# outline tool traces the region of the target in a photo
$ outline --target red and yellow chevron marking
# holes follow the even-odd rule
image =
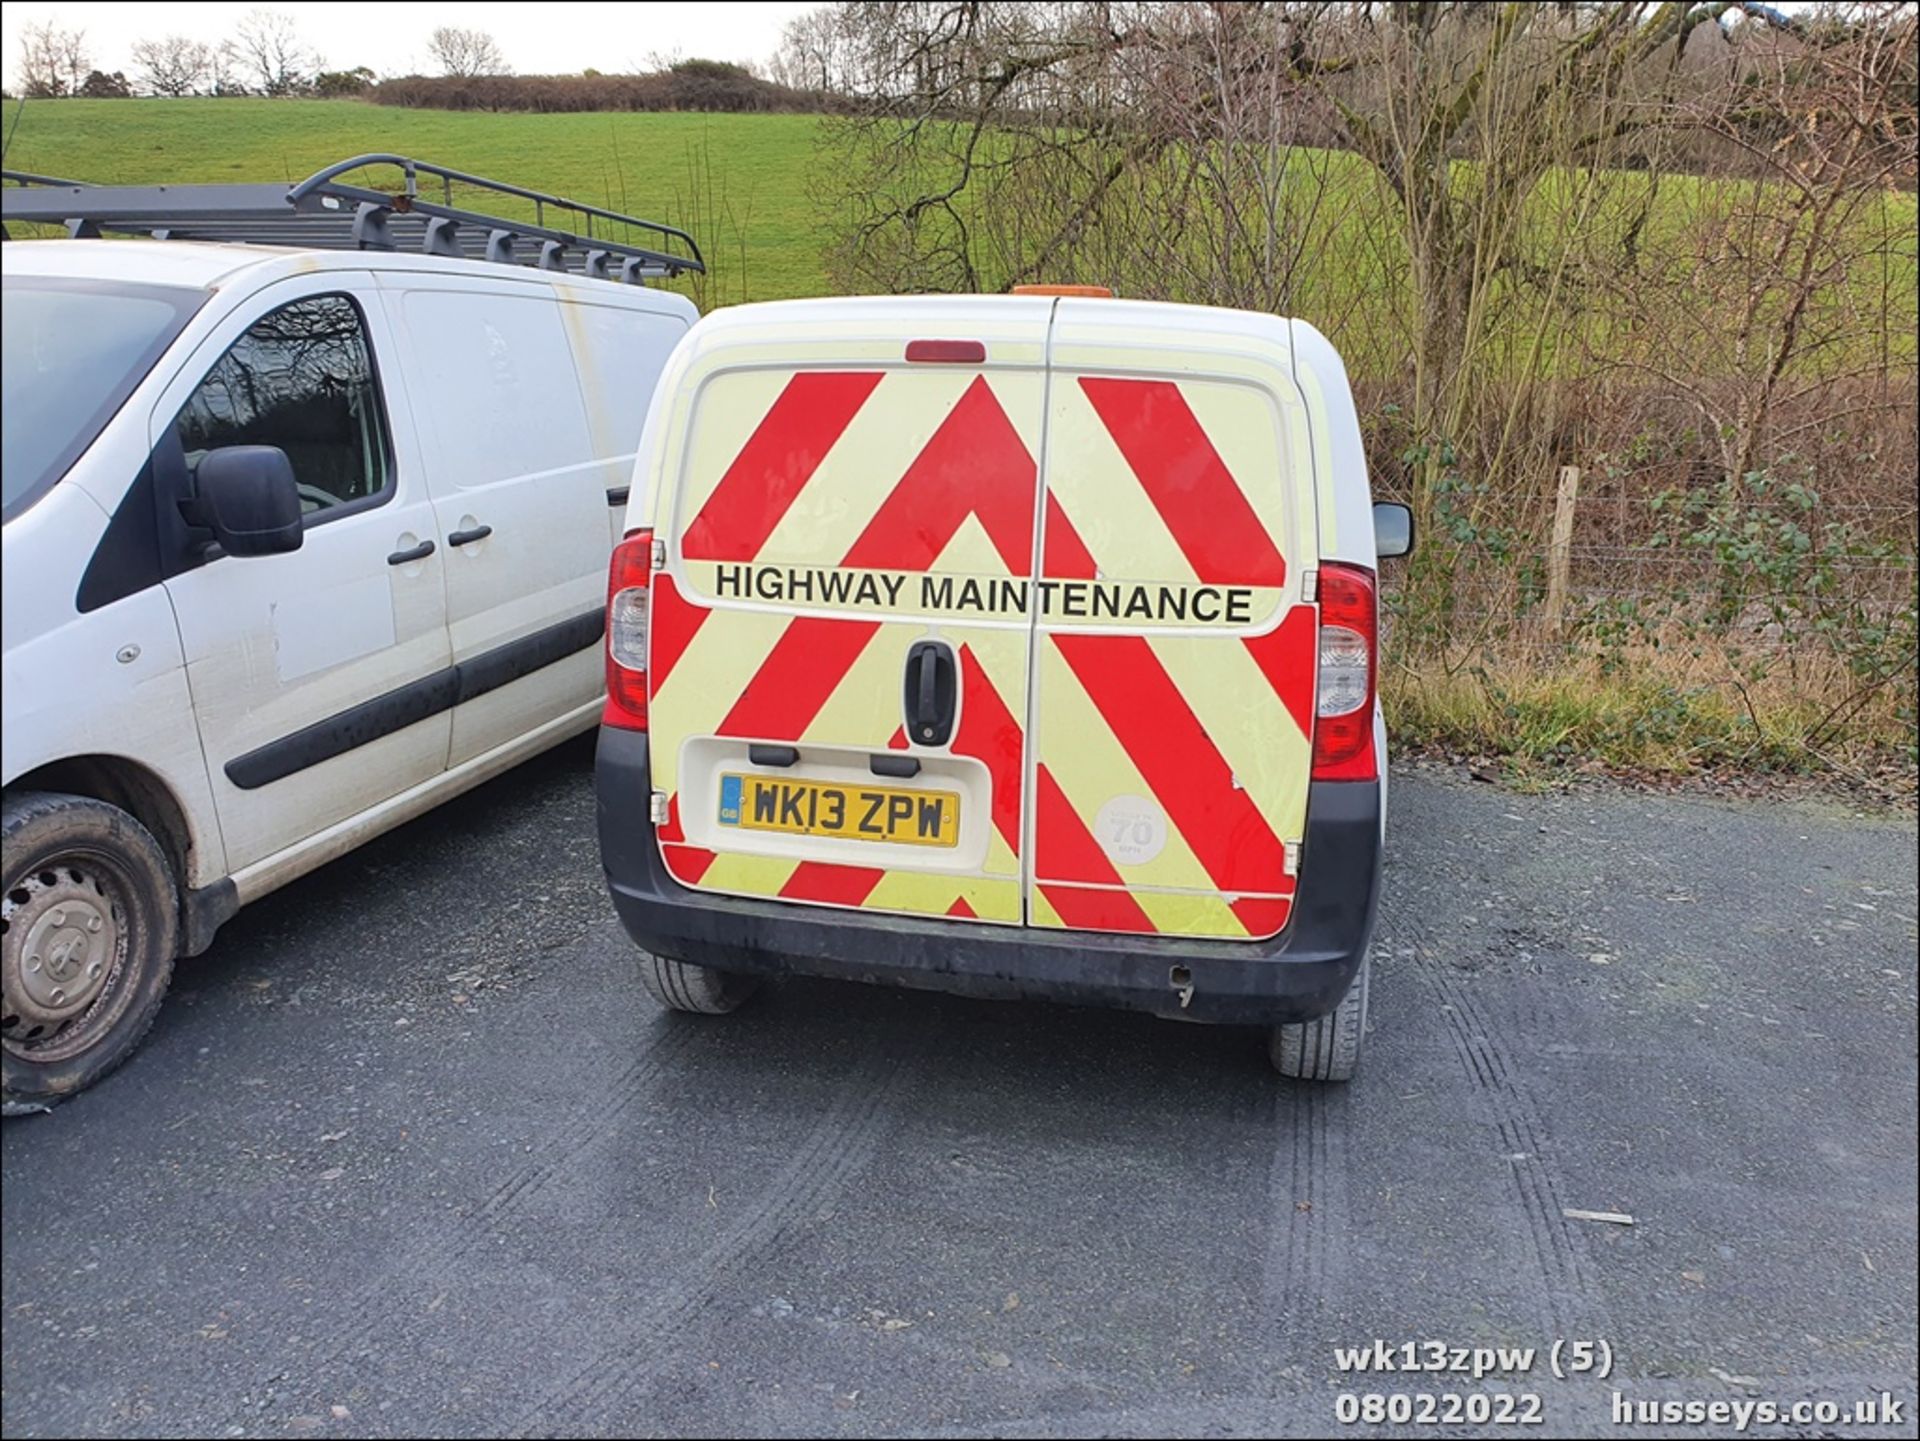
[[[1264,394],[1249,386],[1084,376],[1044,378],[1028,373],[842,371],[727,375],[708,383],[700,403],[759,417],[731,455],[712,437],[741,427],[696,425],[677,500],[683,569],[654,580],[651,663],[655,782],[672,797],[660,834],[669,870],[688,886],[829,905],[1105,931],[1260,938],[1284,927],[1293,891],[1284,844],[1302,835],[1309,766],[1316,620],[1311,607],[1283,608],[1292,499],[1283,485],[1244,485],[1239,477],[1282,474],[1281,450]],[[991,845],[978,873],[832,863],[691,845],[681,824],[678,770],[683,743],[704,736],[900,750],[900,689],[907,649],[932,623],[957,647],[963,693],[952,753],[978,761],[992,779]],[[792,614],[776,605],[710,604],[685,586],[711,583],[703,563],[759,562],[978,577],[1029,577],[1043,408],[1051,455],[1042,531],[1043,578],[1250,587],[1261,600],[1254,633],[1039,622],[960,624],[846,614]],[[1117,798],[1160,810],[1165,841],[1145,860],[1117,862],[1094,830],[1103,807]],[[1029,644],[1039,646],[1031,895],[1022,900]]]
[[[1033,924],[1227,937],[1268,936],[1284,927],[1294,888],[1284,844],[1303,835],[1310,760],[1317,621],[1312,608],[1295,605],[1259,634],[1126,634],[1041,621],[1037,737],[1042,794],[1037,814]],[[1048,578],[1124,576],[1280,589],[1288,571],[1276,536],[1288,534],[1285,486],[1243,487],[1212,438],[1233,433],[1242,451],[1241,474],[1283,474],[1277,431],[1259,391],[1215,383],[1056,376],[1050,415],[1050,451],[1043,537],[1043,574]],[[1166,818],[1166,842],[1157,854],[1132,865],[1114,862],[1091,829],[1104,805],[1126,796],[1150,798]]]
[[[905,746],[898,719],[906,650],[924,627],[851,617],[703,605],[669,575],[654,581],[652,664],[655,783],[672,794],[670,821],[660,830],[669,869],[685,883],[736,894],[1019,924],[1023,916],[1020,891],[1027,639],[1024,624],[940,627],[960,658],[961,706],[951,753],[980,761],[992,779],[992,835],[984,867],[973,874],[800,861],[783,856],[711,851],[687,844],[678,823],[677,750],[685,738],[711,735],[885,750]],[[698,499],[680,551],[692,561],[781,561],[956,575],[1026,577],[1030,574],[1042,383],[1040,377],[804,371],[770,397],[746,444],[704,481],[696,468],[686,490]]]

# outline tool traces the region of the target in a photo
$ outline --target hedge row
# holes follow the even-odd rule
[[[365,93],[375,103],[412,108],[550,113],[601,111],[698,111],[732,113],[799,113],[828,111],[838,104],[837,98],[823,93],[797,90],[757,77],[743,68],[718,62],[684,61],[668,70],[643,74],[531,75],[458,77],[407,76],[378,82]]]

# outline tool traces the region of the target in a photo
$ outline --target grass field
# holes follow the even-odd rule
[[[713,292],[718,300],[775,299],[822,293],[821,238],[808,184],[818,122],[815,117],[663,113],[513,114],[401,110],[354,101],[228,100],[44,101],[25,105],[5,155],[7,168],[103,183],[136,183],[295,180],[356,153],[395,152],[679,226],[693,232],[714,265]],[[13,127],[17,101],[6,106],[4,124]]]
[[[3,120],[13,131],[6,167],[103,183],[294,180],[355,153],[396,152],[683,227],[706,249],[713,274],[695,296],[703,305],[815,295],[827,291],[820,193],[826,188],[815,151],[822,121],[814,116],[607,112],[563,115],[407,110],[352,101],[191,100],[11,102]],[[1327,206],[1333,233],[1316,236],[1299,290],[1300,312],[1337,335],[1364,369],[1371,349],[1382,349],[1374,368],[1397,368],[1404,302],[1400,264],[1362,264],[1357,257],[1382,254],[1373,209],[1342,202]],[[1857,267],[1840,289],[1848,303],[1912,312],[1917,268],[1911,239],[1895,247],[1884,274]],[[1896,231],[1913,232],[1914,196],[1888,196]],[[1332,167],[1344,187],[1369,183],[1358,161]],[[1670,185],[1676,216],[1697,182],[1681,178]],[[1506,340],[1524,350],[1531,334],[1523,317]],[[1894,351],[1910,360],[1912,339],[1896,335]],[[1366,346],[1353,326],[1386,344]]]

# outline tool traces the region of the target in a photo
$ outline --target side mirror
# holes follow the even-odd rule
[[[1415,532],[1413,515],[1409,507],[1398,503],[1377,503],[1372,506],[1376,540],[1376,554],[1380,559],[1404,556],[1410,553],[1414,545]]]
[[[208,528],[227,555],[258,556],[299,550],[303,541],[303,512],[296,479],[285,452],[274,446],[245,445],[216,448],[204,454],[195,470],[196,499],[189,519]]]

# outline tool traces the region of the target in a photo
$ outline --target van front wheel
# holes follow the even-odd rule
[[[97,1081],[128,1057],[145,1036],[168,989],[177,942],[178,900],[175,878],[157,841],[130,813],[92,798],[54,793],[24,793],[4,801],[4,855],[0,862],[0,1097],[8,1111],[43,1109]]]
[[[685,1012],[704,1014],[724,1014],[733,1011],[751,997],[758,987],[758,977],[690,964],[650,952],[642,952],[640,974],[643,987],[662,1007]]]
[[[1274,1027],[1270,1044],[1270,1058],[1276,1070],[1292,1079],[1339,1082],[1349,1081],[1357,1070],[1365,1034],[1371,962],[1370,952],[1363,960],[1345,996],[1334,1011],[1314,1021]]]

